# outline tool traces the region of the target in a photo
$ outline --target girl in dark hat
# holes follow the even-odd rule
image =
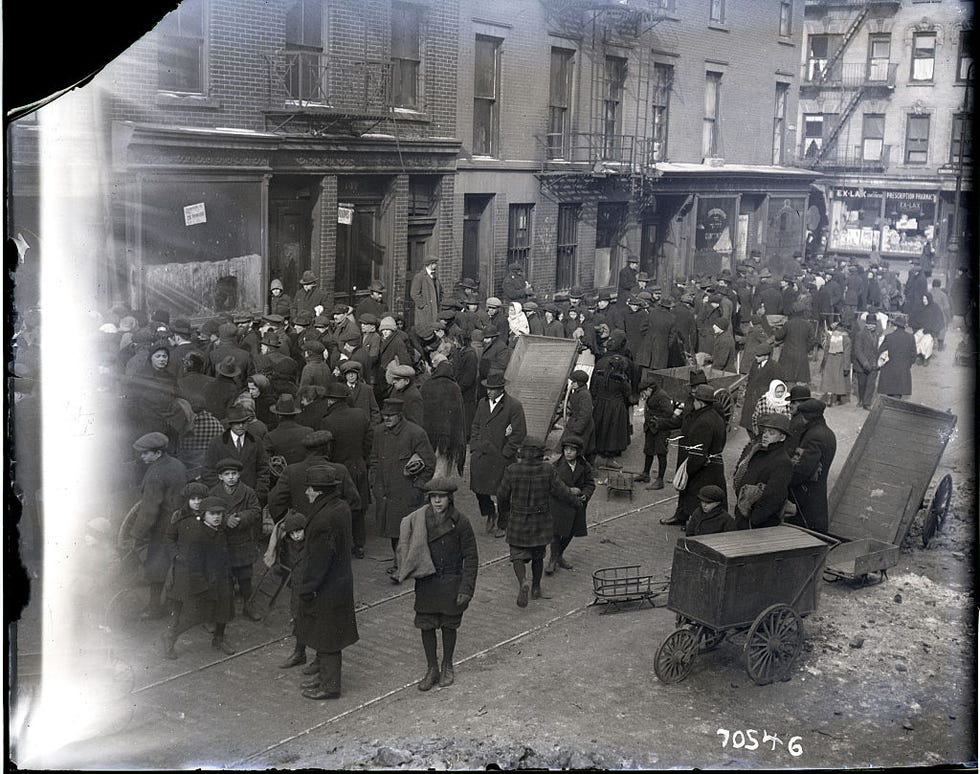
[[[597,363],[592,376],[590,388],[594,403],[593,413],[596,431],[595,447],[599,455],[605,458],[604,466],[620,470],[622,464],[615,460],[629,445],[631,429],[629,407],[638,401],[633,394],[632,384],[634,370],[632,362],[624,350],[626,341],[625,334],[616,329],[610,336],[607,352]]]
[[[578,503],[573,505],[555,497],[551,498],[550,505],[554,526],[554,539],[551,545],[551,551],[544,570],[547,575],[553,574],[558,567],[569,570],[573,567],[563,556],[573,537],[588,536],[586,517],[586,510],[588,502],[595,490],[595,484],[592,467],[583,455],[584,440],[580,437],[566,433],[561,440],[562,456],[553,463],[559,479],[570,488],[578,488]]]
[[[454,505],[454,494],[458,485],[446,478],[433,478],[424,486],[428,503],[404,518],[401,532],[407,532],[405,540],[399,540],[399,567],[403,578],[412,577],[412,554],[415,547],[422,549],[421,541],[413,537],[420,530],[427,544],[424,548],[428,552],[434,572],[415,579],[415,626],[420,630],[427,663],[427,672],[417,687],[422,691],[430,690],[437,682],[440,687],[448,687],[454,683],[453,657],[458,629],[463,615],[474,593],[479,561],[476,539],[470,522]],[[442,630],[443,656],[441,672],[437,656],[437,628]]]
[[[168,628],[163,635],[163,656],[169,659],[177,658],[175,643],[179,635],[196,624],[210,622],[214,624],[212,647],[230,656],[237,651],[225,640],[225,627],[234,614],[230,560],[225,531],[225,502],[220,498],[207,496],[207,486],[198,482],[192,482],[183,489],[184,505],[173,514],[167,535],[175,550],[172,585],[169,593],[175,604]]]

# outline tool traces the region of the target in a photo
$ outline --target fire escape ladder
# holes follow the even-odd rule
[[[841,112],[840,116],[838,121],[831,131],[823,145],[817,158],[817,163],[823,160],[835,143],[843,128],[858,104],[864,95],[867,86],[861,85],[855,92]]]
[[[818,83],[824,83],[829,77],[837,63],[839,62],[845,50],[858,31],[869,12],[869,7],[866,3],[861,9],[846,31],[839,47],[829,59],[824,67],[819,79]]]

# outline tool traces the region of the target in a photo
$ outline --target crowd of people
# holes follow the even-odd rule
[[[486,531],[508,543],[520,607],[545,596],[541,577],[572,567],[564,556],[572,538],[587,535],[586,508],[596,486],[596,468],[616,469],[633,439],[633,407],[643,402],[643,469],[634,479],[655,490],[666,486],[668,443],[677,443],[676,510],[663,524],[683,526],[689,535],[793,522],[822,532],[827,529],[827,477],[837,444],[824,419],[825,409],[850,399],[853,373],[860,405],[869,409],[875,394],[910,396],[913,364],[927,365],[955,317],[971,321],[969,280],[962,269],[948,293],[913,262],[905,284],[888,268],[829,258],[774,278],[755,253],[731,269],[660,286],[638,271],[638,260],[630,255],[614,293],[580,289],[539,300],[518,263],[510,265],[499,295],[482,298],[477,280],[462,278],[448,294],[437,276],[437,259],[429,258],[411,282],[409,318],[386,307],[385,285],[376,281],[356,306],[332,302],[309,271],[291,296],[276,278],[270,285],[270,312],[198,321],[116,306],[99,319],[99,368],[115,394],[130,441],[145,467],[130,532],[151,596],[143,617],[170,620],[162,636],[162,655],[176,659],[178,635],[200,622],[213,626],[212,647],[227,654],[236,650],[224,633],[240,602],[242,615],[257,620],[252,570],[260,558],[289,577],[296,647],[282,668],[305,665],[304,697],[323,700],[340,696],[341,650],[357,640],[351,561],[363,558],[370,514],[375,534],[390,539],[393,559],[386,572],[393,583],[415,580],[416,618],[428,667],[419,689],[452,685],[456,632],[475,590],[478,558],[473,526],[453,501],[466,469]],[[545,461],[545,439],[528,436],[523,406],[507,390],[505,372],[517,340],[526,335],[575,339],[596,365],[571,373],[557,460]],[[739,419],[749,436],[732,475],[732,503],[722,455],[730,433],[704,368],[748,374]],[[691,365],[690,395],[680,404],[664,393],[657,370]],[[23,371],[19,393],[29,399],[33,380]],[[439,667],[436,632],[441,628],[444,651]]]

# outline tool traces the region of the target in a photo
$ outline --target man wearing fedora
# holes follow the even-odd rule
[[[227,356],[218,362],[213,380],[205,386],[203,394],[206,407],[210,413],[220,420],[224,420],[229,409],[244,388],[242,380],[242,371],[233,356]]]
[[[780,525],[793,473],[793,464],[784,448],[790,427],[790,419],[783,414],[764,414],[757,422],[760,432],[760,439],[745,446],[733,476],[733,484],[737,499],[735,514],[737,529],[762,528]]]
[[[443,294],[441,285],[436,274],[438,257],[430,255],[425,258],[423,270],[416,272],[412,279],[410,290],[410,297],[414,304],[414,322],[416,326],[425,323],[433,325],[436,321]]]
[[[351,560],[351,519],[348,506],[339,496],[338,489],[340,482],[334,466],[318,465],[307,469],[305,477],[305,493],[311,506],[310,515],[305,527],[305,552],[294,574],[299,606],[295,626],[295,635],[298,641],[315,649],[318,673],[302,684],[302,696],[314,700],[339,699],[341,691],[342,650],[358,641]]]
[[[502,280],[501,291],[501,298],[506,302],[516,301],[523,302],[527,297],[530,284],[525,278],[522,265],[518,262],[513,262],[507,266],[508,275]]]
[[[506,383],[502,371],[493,371],[481,382],[487,395],[478,402],[470,434],[470,486],[476,497],[482,514],[486,521],[486,531],[498,538],[505,535],[506,516],[499,514],[492,498],[496,495],[505,468],[515,460],[518,450],[526,435],[526,422],[523,408],[519,401],[505,392]]]
[[[165,433],[151,432],[139,437],[132,446],[146,467],[140,489],[140,502],[130,533],[137,553],[142,563],[143,574],[150,587],[150,599],[147,607],[142,614],[143,618],[162,618],[166,613],[161,597],[172,559],[166,536],[172,514],[183,505],[183,489],[187,482],[187,474],[184,464],[166,452],[169,442]]]
[[[355,309],[355,316],[359,321],[364,314],[369,313],[375,316],[379,320],[388,314],[388,308],[384,301],[384,295],[385,287],[384,283],[379,280],[373,280],[368,287],[369,294],[358,303]]]
[[[483,329],[483,350],[480,361],[480,376],[484,381],[492,371],[502,373],[506,370],[512,351],[507,345],[507,337],[501,333],[496,325],[490,324]]]
[[[306,270],[300,280],[300,288],[294,295],[290,317],[294,320],[299,312],[308,312],[315,316],[321,314],[328,304],[328,298],[325,290],[319,287],[319,280],[312,271]]]
[[[209,372],[215,374],[219,365],[230,356],[239,370],[239,381],[241,382],[255,371],[254,363],[251,353],[239,346],[237,338],[238,328],[232,323],[222,323],[218,329],[218,340],[209,354]]]
[[[299,424],[295,419],[301,412],[301,408],[297,405],[293,395],[286,393],[280,396],[275,406],[270,409],[279,419],[278,425],[268,433],[265,443],[266,451],[269,456],[282,456],[288,465],[302,460],[305,454],[305,448],[303,442],[304,437],[313,432],[313,428]]]
[[[386,572],[397,582],[397,548],[401,519],[422,505],[424,498],[420,487],[433,476],[435,464],[435,456],[424,429],[403,416],[404,402],[396,397],[385,400],[381,409],[382,425],[375,428],[369,463],[369,473],[375,505],[376,527],[379,535],[390,539],[395,562]]]
[[[224,421],[228,428],[219,436],[212,439],[205,454],[204,469],[202,480],[210,486],[214,486],[218,480],[216,466],[219,461],[230,457],[238,460],[242,463],[241,480],[254,490],[261,504],[265,503],[269,493],[270,475],[268,456],[262,443],[256,440],[246,427],[250,417],[248,412],[240,406],[232,406],[228,411]]]
[[[799,402],[796,416],[802,417],[804,427],[794,446],[786,444],[794,464],[790,488],[790,497],[797,507],[796,514],[786,521],[826,534],[829,527],[827,480],[836,453],[837,443],[835,433],[827,426],[824,416],[826,404],[813,398]]]
[[[335,382],[326,388],[327,409],[321,423],[322,429],[330,431],[334,438],[331,460],[346,466],[358,490],[363,506],[355,509],[352,505],[354,554],[358,558],[363,557],[363,548],[365,544],[365,530],[363,512],[370,502],[370,488],[367,470],[367,460],[370,456],[371,446],[373,439],[373,430],[368,413],[361,408],[353,407],[349,401],[350,394],[346,385]]]
[[[879,354],[877,363],[879,367],[878,391],[882,394],[897,398],[903,398],[912,394],[912,365],[916,362],[917,352],[914,336],[907,329],[908,317],[902,313],[891,314],[890,321],[895,329],[885,335],[878,350]]]
[[[627,257],[626,262],[626,266],[620,269],[618,277],[617,290],[619,297],[627,298],[630,294],[638,292],[640,289],[637,279],[638,275],[639,259],[635,254],[630,253]]]

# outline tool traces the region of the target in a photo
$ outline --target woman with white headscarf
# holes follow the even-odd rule
[[[522,308],[522,304],[517,301],[512,301],[508,310],[508,324],[510,332],[511,342],[516,341],[516,337],[524,335],[529,335],[530,331],[528,320]]]
[[[753,437],[759,436],[758,420],[765,414],[780,414],[791,417],[788,387],[782,380],[775,379],[770,381],[769,389],[758,399],[754,408],[751,420],[751,432]]]

